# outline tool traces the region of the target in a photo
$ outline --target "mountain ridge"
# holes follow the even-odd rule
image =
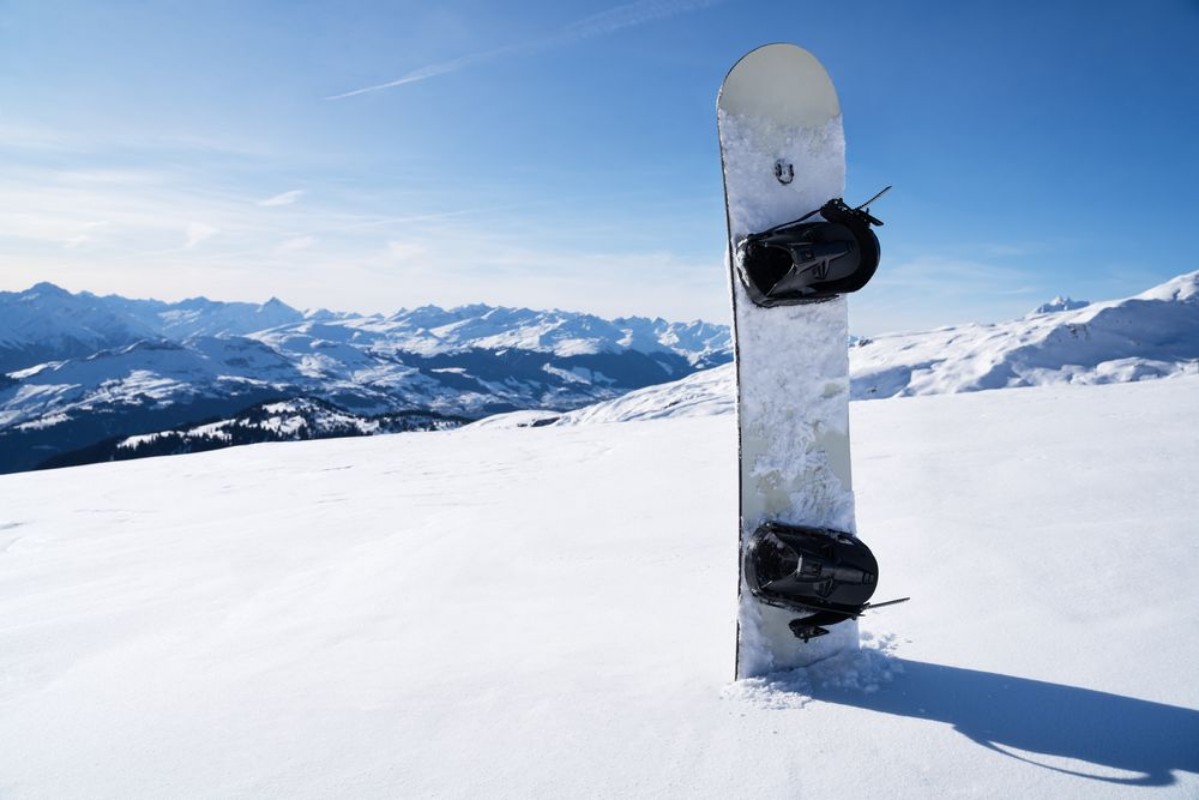
[[[249,336],[285,328],[301,333],[315,326],[326,332],[341,326],[352,336],[399,339],[419,350],[515,347],[522,349],[551,350],[562,341],[581,340],[594,348],[685,353],[688,359],[701,366],[729,349],[728,327],[699,320],[672,323],[659,317],[620,317],[608,320],[590,313],[472,304],[446,308],[428,304],[383,315],[318,310],[300,311],[273,297],[261,304],[239,301],[216,301],[200,296],[174,302],[68,291],[46,281],[19,292],[0,292],[0,373],[8,373],[49,361],[75,357],[144,338],[162,338],[183,341],[193,336]]]

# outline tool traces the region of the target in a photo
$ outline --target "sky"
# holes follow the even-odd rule
[[[851,303],[851,328],[858,334],[1015,318],[1056,295],[1095,300],[1127,296],[1199,266],[1199,64],[1191,54],[1199,35],[1198,0],[957,2],[674,0],[520,2],[365,0],[111,0],[0,0],[0,290],[20,290],[45,280],[72,290],[174,300],[193,296],[262,302],[273,296],[297,307],[384,314],[429,303],[450,306],[474,302],[728,323],[730,316],[714,99],[726,71],[748,49],[776,40],[798,43],[822,59],[839,91],[848,146],[847,201],[864,200],[886,184],[896,187],[871,210],[885,221],[879,274]]]

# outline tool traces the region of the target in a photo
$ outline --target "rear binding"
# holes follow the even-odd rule
[[[760,602],[805,614],[788,623],[792,633],[804,642],[827,633],[827,626],[859,617],[867,609],[905,601],[908,597],[875,605],[869,602],[877,585],[878,565],[872,552],[862,541],[847,533],[822,528],[766,522],[750,536],[744,555],[744,574],[751,593]]]

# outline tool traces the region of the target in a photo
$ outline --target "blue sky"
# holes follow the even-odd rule
[[[46,279],[70,289],[168,299],[193,296],[260,301],[274,295],[293,305],[379,313],[422,304],[493,303],[728,322],[723,217],[713,104],[722,76],[743,52],[770,41],[794,41],[817,54],[836,82],[846,118],[850,201],[896,185],[876,207],[885,257],[876,280],[852,301],[852,328],[859,333],[1015,317],[1058,293],[1097,300],[1134,293],[1199,265],[1194,232],[1199,218],[1199,4],[1192,0],[1110,2],[769,2],[685,0],[425,3],[367,0],[73,2],[69,0],[0,1],[0,289],[22,289]]]

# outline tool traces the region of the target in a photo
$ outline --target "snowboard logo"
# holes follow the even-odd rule
[[[795,179],[793,163],[779,159],[774,163],[774,174],[779,183],[783,185],[788,185]]]

